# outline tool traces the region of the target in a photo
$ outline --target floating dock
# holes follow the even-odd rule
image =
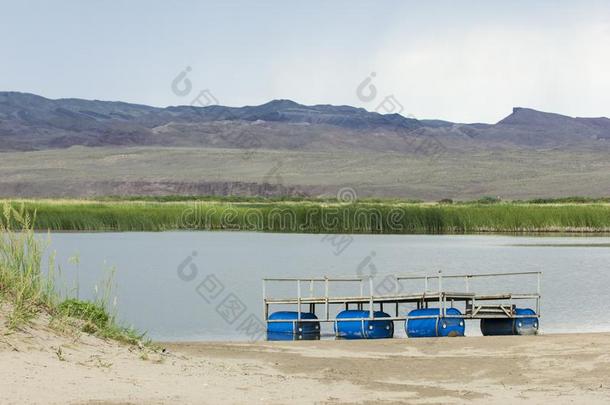
[[[279,306],[293,310],[296,316],[291,322],[299,323],[316,322],[334,323],[337,332],[337,322],[386,320],[407,322],[414,319],[480,319],[517,320],[521,318],[535,319],[536,330],[540,316],[541,286],[542,272],[522,272],[448,275],[439,272],[433,275],[386,275],[376,286],[375,281],[381,279],[368,276],[340,277],[280,278],[263,278],[263,291],[264,319],[267,325],[274,322],[286,322],[286,320],[270,319],[270,311]],[[495,287],[504,283],[510,283],[529,286],[530,292],[517,292],[505,291],[490,293],[473,291],[470,286],[483,279]],[[368,310],[368,318],[337,318],[337,312],[351,309]],[[272,287],[277,285],[294,292],[278,296],[270,292]],[[424,315],[408,316],[413,309],[437,308],[437,311],[412,311]],[[389,315],[382,318],[375,316],[376,311],[388,311]],[[303,319],[302,313],[310,313],[315,315],[315,319]],[[525,315],[517,303],[531,308]],[[444,288],[444,284],[451,284],[451,289]],[[461,289],[455,288],[456,284],[462,285]],[[484,290],[490,290],[488,285]],[[341,293],[335,292],[341,288]],[[304,305],[307,311],[303,312]]]

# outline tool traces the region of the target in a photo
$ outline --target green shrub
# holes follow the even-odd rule
[[[476,199],[476,203],[481,204],[496,204],[502,202],[501,198],[499,197],[485,196],[481,198],[477,200]]]
[[[110,317],[102,306],[95,303],[73,299],[69,299],[64,301],[59,305],[58,310],[63,314],[92,323],[96,328],[101,329],[105,328],[108,324]]]

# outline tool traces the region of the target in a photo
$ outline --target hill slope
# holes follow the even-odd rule
[[[384,115],[354,107],[325,105],[305,106],[289,100],[275,100],[259,106],[234,107],[216,106],[201,107],[183,106],[161,108],[118,102],[66,99],[52,100],[31,94],[0,91],[0,150],[38,150],[64,148],[77,145],[88,146],[156,146],[211,147],[247,149],[256,148],[284,150],[322,151],[330,149],[429,154],[441,148],[456,151],[507,148],[592,148],[607,147],[610,139],[610,120],[603,118],[575,118],[516,107],[512,114],[494,125],[476,124],[460,124],[437,120],[416,120],[396,114]]]
[[[516,107],[510,115],[496,124],[460,124],[437,120],[417,120],[395,115],[383,115],[353,107],[324,105],[304,106],[288,100],[276,100],[262,105],[237,108],[220,106],[198,107],[185,106],[162,108],[127,103],[70,99],[51,100],[30,94],[0,92],[0,193],[0,197],[62,196],[194,194],[235,195],[334,195],[343,187],[351,187],[361,196],[402,197],[429,200],[444,198],[472,199],[487,195],[509,198],[555,197],[571,195],[607,196],[610,189],[610,121],[606,118],[575,118]]]

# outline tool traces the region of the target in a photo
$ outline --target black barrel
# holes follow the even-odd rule
[[[534,335],[538,333],[539,325],[539,321],[536,316],[528,317],[525,315],[536,315],[535,311],[529,308],[515,308],[515,315],[523,316],[524,317],[512,318],[501,318],[481,319],[481,331],[484,336],[507,335]]]

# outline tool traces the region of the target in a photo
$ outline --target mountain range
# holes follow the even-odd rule
[[[505,118],[494,124],[466,124],[435,120],[419,120],[396,114],[381,114],[349,106],[318,105],[307,106],[288,100],[275,100],[258,106],[230,107],[215,105],[205,107],[177,106],[162,108],[121,102],[75,99],[61,99],[53,100],[32,94],[15,92],[0,92],[0,151],[27,151],[66,148],[79,145],[91,147],[144,146],[250,149],[306,151],[344,150],[428,154],[444,150],[467,151],[471,150],[524,149],[541,149],[608,148],[610,144],[610,120],[606,118],[576,118],[517,107]]]
[[[349,106],[318,105],[307,106],[288,100],[275,100],[259,106],[229,107],[214,105],[205,107],[177,106],[162,108],[128,103],[75,99],[52,100],[28,93],[0,92],[0,197],[87,197],[117,195],[234,195],[282,196],[289,195],[333,196],[347,186],[363,197],[397,197],[427,200],[452,199],[473,199],[488,196],[516,199],[578,195],[607,196],[610,189],[610,121],[606,118],[576,118],[517,107],[505,118],[494,124],[464,124],[432,119],[420,120],[396,114],[380,114]]]

